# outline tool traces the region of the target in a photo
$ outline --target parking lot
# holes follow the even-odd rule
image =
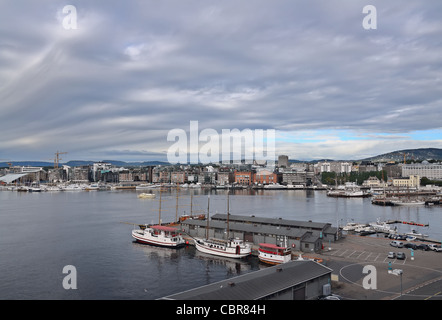
[[[320,256],[326,265],[333,270],[335,280],[334,292],[339,294],[349,299],[406,299],[427,300],[442,299],[442,252],[414,250],[411,257],[412,250],[407,248],[397,248],[390,245],[391,239],[380,237],[363,237],[350,235],[345,238],[326,246]],[[363,281],[367,274],[363,272],[363,268],[368,265],[373,266],[376,271],[376,290],[364,290]],[[389,251],[396,254],[402,251],[405,255],[405,259],[388,258]],[[403,273],[401,277],[394,275],[393,270],[401,270]]]

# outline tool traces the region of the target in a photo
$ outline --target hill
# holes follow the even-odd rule
[[[422,161],[425,160],[442,160],[442,149],[434,148],[420,148],[418,149],[412,149],[400,150],[371,157],[364,159],[360,159],[363,160],[377,162],[386,162],[390,161],[403,162],[404,160],[404,155],[406,160]]]

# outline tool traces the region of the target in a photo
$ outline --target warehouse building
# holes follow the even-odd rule
[[[331,293],[331,269],[313,261],[303,260],[296,260],[272,267],[271,267],[207,285],[165,297],[160,300],[309,300],[316,299],[322,295],[327,295]]]
[[[182,222],[181,226],[183,231],[193,237],[226,239],[229,238],[238,238],[256,245],[260,243],[268,243],[283,246],[288,246],[295,250],[306,252],[317,252],[323,248],[323,242],[336,239],[334,237],[337,229],[326,223],[305,222],[280,219],[250,217],[235,215],[229,215],[229,222],[226,214],[216,214],[210,221],[189,219]]]

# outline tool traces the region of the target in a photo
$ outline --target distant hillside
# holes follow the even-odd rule
[[[365,159],[360,160],[366,160],[375,162],[384,161],[389,161],[404,162],[404,154],[406,160],[442,160],[442,149],[434,148],[422,148],[418,149],[411,149],[401,150],[383,154]]]

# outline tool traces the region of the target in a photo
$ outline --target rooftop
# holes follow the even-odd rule
[[[307,221],[300,221],[292,220],[277,218],[268,218],[251,216],[235,215],[229,214],[229,221],[238,222],[243,222],[257,224],[264,224],[276,226],[280,226],[296,228],[323,230],[331,226],[331,224],[327,223]],[[213,215],[212,220],[227,220],[227,214],[222,214],[218,213],[218,214]]]
[[[164,300],[256,300],[261,299],[283,290],[322,276],[331,274],[332,270],[320,264],[313,261],[303,260],[305,261],[296,260],[276,266],[271,267],[214,283],[161,298]]]

